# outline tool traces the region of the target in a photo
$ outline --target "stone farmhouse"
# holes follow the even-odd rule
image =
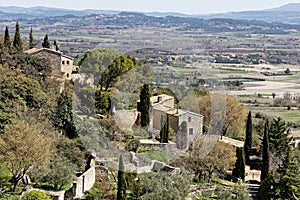
[[[34,48],[26,51],[27,54],[41,58],[48,58],[50,61],[51,66],[52,70],[52,73],[56,75],[60,75],[65,79],[70,80],[75,78],[75,75],[78,71],[78,67],[74,65],[73,60],[75,59],[71,57],[63,54],[62,52],[54,50],[55,49],[41,48]]]
[[[169,123],[169,127],[173,129],[176,134],[176,143],[178,149],[185,149],[191,147],[196,138],[202,134],[203,122],[203,116],[199,114],[185,110],[180,109],[174,107],[174,97],[163,94],[151,97],[150,99],[152,107],[152,118],[150,124],[154,130],[161,130],[163,116],[168,116]],[[183,123],[186,122],[186,126],[184,127]]]

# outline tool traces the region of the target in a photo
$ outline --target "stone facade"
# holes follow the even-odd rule
[[[169,126],[175,131],[177,140],[177,147],[180,149],[185,149],[191,146],[193,142],[196,138],[202,134],[203,120],[203,116],[199,114],[185,110],[174,108],[174,97],[163,94],[162,95],[154,96],[150,99],[152,106],[152,118],[151,123],[153,130],[161,130],[163,116],[168,116],[169,122]],[[186,122],[185,130],[181,130],[182,124]]]
[[[73,60],[75,60],[71,57],[64,55],[62,52],[51,49],[46,48],[42,48],[38,49],[39,48],[34,48],[26,51],[26,53],[36,57],[49,59],[51,65],[52,71],[53,74],[57,75],[61,75],[65,79],[72,80],[70,79],[74,78],[73,74],[78,72],[78,67],[74,65]]]

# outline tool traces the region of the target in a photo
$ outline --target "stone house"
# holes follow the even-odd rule
[[[70,80],[74,78],[74,73],[75,75],[78,71],[78,67],[74,65],[73,60],[74,62],[74,58],[71,57],[63,54],[62,52],[54,50],[55,49],[41,48],[34,48],[26,51],[27,54],[41,58],[46,58],[50,60],[51,67],[52,69],[52,73],[56,75],[60,75],[65,79]]]
[[[174,107],[174,97],[164,94],[159,95],[151,97],[150,100],[152,107],[152,118],[150,124],[154,130],[161,130],[162,120],[164,116],[168,116],[169,127],[173,129],[176,135],[176,143],[178,149],[185,149],[192,146],[193,142],[196,138],[202,134],[203,120],[203,116],[197,113],[192,112]]]

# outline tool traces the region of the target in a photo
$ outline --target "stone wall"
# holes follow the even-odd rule
[[[73,182],[73,193],[74,199],[80,199],[84,194],[84,193],[92,188],[95,182],[95,166],[91,166],[88,170],[81,175],[82,176],[77,177],[77,180]]]

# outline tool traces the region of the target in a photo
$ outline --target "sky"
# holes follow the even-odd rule
[[[74,9],[78,10],[87,9],[119,10],[126,11],[135,11],[150,12],[154,11],[165,12],[176,12],[188,14],[203,14],[238,11],[253,10],[259,10],[277,7],[284,5],[288,3],[300,3],[300,0],[231,0],[164,0],[0,0],[0,6],[19,6],[26,7],[41,6],[63,8]]]

